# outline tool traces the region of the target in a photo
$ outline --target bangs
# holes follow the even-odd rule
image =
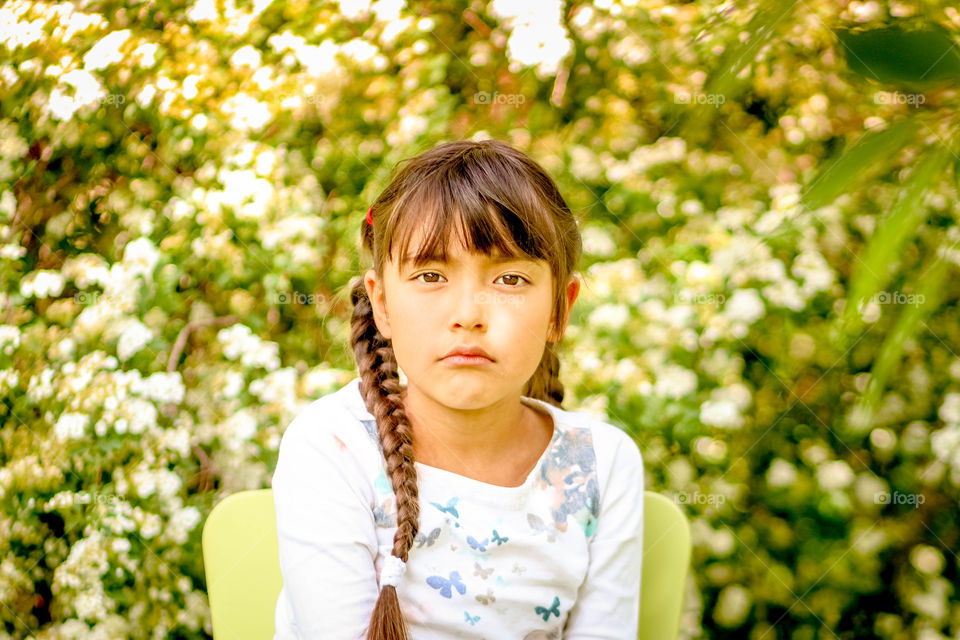
[[[423,182],[396,202],[396,215],[392,216],[393,228],[387,230],[386,236],[390,239],[386,251],[388,256],[397,260],[400,268],[410,261],[416,268],[432,261],[447,262],[449,252],[455,243],[468,253],[485,254],[498,258],[524,260],[544,260],[553,265],[559,257],[552,254],[562,245],[546,203],[537,202],[536,194],[528,193],[526,198],[533,206],[510,208],[492,191],[460,174]],[[416,238],[418,246],[410,248]]]

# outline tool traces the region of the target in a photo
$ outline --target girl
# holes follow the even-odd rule
[[[535,639],[568,640],[631,639],[637,638],[642,550],[643,466],[639,448],[623,430],[582,413],[565,411],[554,346],[562,337],[580,284],[574,272],[582,249],[577,224],[553,181],[535,161],[504,143],[490,140],[446,142],[406,162],[372,206],[363,227],[363,246],[373,254],[373,268],[353,284],[352,345],[360,375],[338,391],[315,400],[293,420],[282,437],[273,483],[283,584],[276,610],[276,639],[347,640]]]

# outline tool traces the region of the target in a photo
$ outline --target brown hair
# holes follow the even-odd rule
[[[395,254],[405,257],[412,234],[421,225],[425,225],[425,240],[413,257],[415,265],[446,258],[446,246],[455,232],[467,251],[482,253],[498,250],[507,256],[547,261],[551,265],[554,290],[553,327],[561,327],[568,313],[564,287],[578,265],[582,245],[577,223],[553,180],[537,162],[507,144],[496,140],[446,142],[399,164],[390,183],[372,205],[373,226],[362,221],[362,246],[373,254],[373,267],[382,278],[384,263]],[[375,417],[388,473],[396,497],[397,525],[392,554],[405,562],[419,528],[419,506],[417,477],[414,465],[412,429],[405,414],[397,363],[391,342],[379,333],[362,277],[352,282],[351,344],[359,370],[361,393],[368,411]],[[407,640],[407,632],[394,586],[382,587],[368,626],[368,640]],[[539,366],[524,388],[523,395],[544,400],[560,408],[565,391],[559,380],[559,363],[552,341],[547,341]]]

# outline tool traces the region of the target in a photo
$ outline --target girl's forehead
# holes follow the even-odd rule
[[[495,265],[513,262],[521,262],[527,264],[547,264],[547,260],[529,255],[521,250],[515,238],[501,237],[499,242],[504,246],[489,246],[484,250],[471,245],[479,241],[466,229],[464,220],[457,216],[450,223],[441,229],[431,226],[427,215],[409,219],[405,229],[400,230],[396,241],[388,244],[388,261],[394,262],[397,269],[402,270],[409,267],[435,262],[445,264],[476,263]]]

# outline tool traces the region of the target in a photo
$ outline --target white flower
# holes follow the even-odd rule
[[[582,239],[584,252],[588,254],[603,257],[612,256],[616,249],[615,244],[608,233],[604,230],[596,226],[587,226],[582,232]]]
[[[154,493],[156,489],[156,478],[151,470],[143,468],[138,468],[132,475],[132,481],[138,496],[142,498],[148,497]]]
[[[960,424],[960,393],[956,392],[950,392],[945,395],[944,400],[939,409],[938,414],[941,420],[948,423],[953,423]],[[0,343],[2,343],[2,338],[0,338]]]
[[[513,29],[507,43],[508,56],[512,62],[536,67],[537,75],[543,77],[557,73],[561,61],[568,55],[572,48],[572,43],[562,22],[562,3],[557,0],[535,0],[531,2],[511,2],[507,0],[494,0],[490,5],[491,11],[501,19],[506,27]]]
[[[0,370],[0,394],[6,393],[17,386],[19,383],[19,373],[15,370],[9,369]]]
[[[734,321],[738,321],[750,324],[754,322],[763,316],[765,311],[763,302],[756,290],[752,289],[736,289],[724,308],[724,313]]]
[[[175,543],[182,544],[186,542],[189,532],[201,521],[201,515],[197,507],[189,506],[176,511],[170,521],[166,533]]]
[[[693,260],[687,267],[686,274],[686,282],[688,286],[695,287],[705,286],[710,287],[716,286],[721,283],[722,277],[718,268],[714,265],[697,260]]]
[[[94,621],[103,619],[107,616],[106,600],[101,583],[95,583],[89,585],[73,599],[73,605],[76,611],[78,618],[85,620]]]
[[[28,382],[27,397],[30,402],[36,403],[51,396],[54,390],[52,383],[55,373],[54,369],[46,368],[39,374],[34,374]]]
[[[752,602],[751,594],[746,588],[738,584],[729,584],[720,591],[713,615],[714,619],[723,627],[732,628],[739,626],[743,621],[748,613]]]
[[[339,10],[339,14],[349,20],[358,20],[366,17],[371,5],[371,0],[338,0]]]
[[[19,346],[21,342],[21,332],[17,326],[4,324],[0,326],[0,351],[8,355],[12,354]]]
[[[22,139],[16,136],[17,128],[13,126],[6,127],[0,122],[0,137],[6,138],[0,145],[0,153],[9,160],[23,156],[29,148]],[[17,206],[17,201],[13,193],[8,190],[4,190],[0,195],[0,214],[7,218],[11,218],[16,210]]]
[[[629,311],[626,305],[620,304],[611,304],[607,303],[599,306],[590,313],[588,320],[589,325],[599,328],[605,328],[613,330],[622,328],[626,322],[629,316]]]
[[[114,538],[112,542],[112,550],[117,553],[122,553],[129,552],[132,547],[130,541],[125,538]]]
[[[48,350],[48,356],[55,360],[71,360],[75,358],[77,342],[72,338],[68,336],[54,343]]]
[[[191,22],[216,21],[219,17],[214,0],[198,0],[193,6],[188,9],[187,13],[187,17]]]
[[[261,61],[261,54],[256,48],[251,45],[245,45],[236,51],[230,58],[230,64],[235,68],[246,66],[250,67],[254,69],[260,67]]]
[[[148,281],[152,278],[152,274],[159,258],[159,252],[149,238],[141,236],[127,244],[124,249],[123,264],[129,274],[136,274],[143,275]]]
[[[951,465],[956,469],[960,469],[960,424],[954,423],[948,423],[945,427],[935,431],[930,434],[930,442],[931,450],[937,458]]]
[[[125,57],[121,47],[131,35],[131,31],[128,28],[120,31],[112,32],[97,42],[83,57],[83,65],[85,69],[93,71],[102,69],[112,64],[122,61]]]
[[[179,372],[157,372],[144,379],[137,381],[132,385],[131,390],[157,402],[169,402],[178,403],[182,402],[185,391]]]
[[[139,66],[145,69],[153,67],[156,63],[156,54],[160,47],[155,43],[143,43],[136,48],[133,52],[134,59],[136,59]]]
[[[253,381],[250,386],[250,391],[264,403],[280,403],[285,407],[292,409],[296,402],[295,388],[297,375],[294,367],[287,367],[273,372],[262,379]]]
[[[4,244],[0,246],[0,259],[17,260],[26,254],[26,249],[18,244]]]
[[[815,251],[804,251],[793,261],[792,270],[794,275],[803,279],[802,289],[807,296],[827,289],[834,284],[835,275],[833,271],[820,253]]]
[[[51,115],[57,120],[69,120],[77,110],[84,106],[95,103],[105,97],[106,93],[97,79],[87,71],[82,69],[75,69],[59,77],[61,81],[75,88],[75,96],[71,97],[65,94],[58,85],[51,92],[47,102]]]
[[[791,485],[796,481],[797,473],[795,467],[787,461],[781,458],[775,458],[768,469],[766,475],[766,481],[769,486],[777,488],[783,487]]]
[[[910,553],[910,561],[917,570],[928,575],[937,575],[944,569],[944,558],[940,550],[932,546],[923,544],[919,544],[914,546]]]
[[[244,377],[242,373],[237,371],[229,371],[224,374],[226,379],[221,389],[220,393],[225,398],[233,398],[237,396],[244,387]]]
[[[144,348],[154,337],[153,331],[147,327],[138,320],[134,318],[129,318],[125,323],[117,345],[117,355],[120,361],[125,361]]]
[[[142,536],[149,539],[159,534],[162,529],[162,521],[158,514],[149,513],[144,515],[144,521],[142,522],[140,531]]]
[[[699,414],[699,418],[702,423],[709,426],[713,426],[726,429],[736,429],[743,426],[744,420],[737,405],[733,400],[721,399],[719,400],[708,400],[702,403]]]
[[[263,341],[258,337],[253,335],[249,327],[241,324],[235,324],[218,332],[217,339],[223,346],[224,354],[228,359],[233,360],[240,358],[243,365],[250,368],[262,367],[270,371],[276,370],[280,365],[278,353],[279,347],[276,343]]]
[[[234,129],[245,132],[259,130],[270,120],[271,114],[268,106],[255,98],[239,91],[223,102],[223,110],[230,118],[230,124]]]
[[[161,431],[158,444],[162,447],[179,453],[181,457],[186,457],[190,450],[190,433],[183,427],[172,429],[165,429]]]
[[[177,494],[182,486],[183,482],[179,475],[174,472],[167,469],[162,469],[155,472],[154,476],[158,495],[164,498],[169,498]]]
[[[773,305],[790,309],[794,311],[798,311],[802,310],[806,302],[799,287],[793,280],[786,278],[763,288],[763,293],[766,299]]]
[[[636,173],[641,173],[656,165],[682,161],[686,154],[686,142],[683,138],[675,137],[661,137],[651,144],[637,147],[630,155],[628,160],[630,168]]]
[[[64,280],[62,275],[59,271],[49,270],[35,270],[30,273],[21,280],[20,287],[20,293],[25,297],[37,296],[37,298],[44,298],[52,296],[59,296],[62,292],[64,285]]]
[[[85,289],[95,283],[99,283],[102,287],[109,279],[109,269],[105,260],[99,255],[85,253],[66,260],[62,268],[61,272],[65,278],[74,281],[78,289]]]
[[[237,170],[221,169],[216,176],[223,186],[224,204],[228,204],[237,209],[237,216],[252,219],[260,218],[273,196],[274,190],[272,184],[267,180],[258,176],[254,169],[243,169]]]
[[[671,398],[680,398],[697,390],[697,378],[694,372],[681,366],[673,364],[668,364],[659,371],[652,390],[653,394]]]
[[[342,54],[361,65],[371,61],[379,52],[378,48],[362,38],[354,38],[342,44],[340,48]]]
[[[249,440],[255,434],[257,427],[257,419],[249,408],[244,408],[230,416],[222,425],[220,429],[227,448],[233,450],[239,449],[243,443]]]
[[[78,413],[63,413],[54,426],[54,431],[57,438],[61,440],[65,440],[73,438],[82,438],[89,423],[89,416]]]
[[[133,397],[125,400],[124,408],[129,418],[129,422],[128,426],[130,434],[138,434],[155,429],[157,425],[158,412],[156,406],[152,403],[142,398]]]
[[[821,487],[827,490],[846,488],[854,479],[854,474],[852,470],[846,462],[841,460],[835,460],[820,464],[817,469],[816,476]]]

